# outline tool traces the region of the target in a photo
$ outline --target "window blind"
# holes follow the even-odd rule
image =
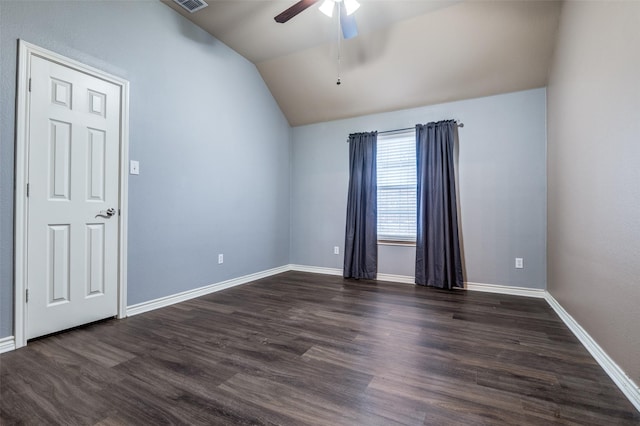
[[[416,217],[417,211],[416,200],[417,186],[415,129],[398,133],[386,134],[379,134],[377,141],[377,187],[378,219],[377,228],[379,241],[415,242],[416,236]]]

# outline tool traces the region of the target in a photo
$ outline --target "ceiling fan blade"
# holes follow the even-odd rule
[[[340,4],[341,11],[340,9],[340,23],[344,40],[345,39],[349,39],[358,36],[358,31],[354,15],[347,15],[345,6],[343,1]]]
[[[281,13],[274,18],[276,22],[280,23],[284,23],[311,6],[318,2],[320,0],[300,0],[292,6]]]

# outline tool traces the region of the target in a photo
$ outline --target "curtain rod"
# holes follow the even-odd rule
[[[411,130],[415,130],[415,126],[413,127],[403,128],[391,130],[377,132],[378,134],[382,134],[393,133]],[[456,123],[457,127],[464,127],[464,123],[457,120],[456,119]],[[347,139],[347,144],[349,141],[349,139]]]
[[[414,127],[411,127],[398,129],[383,131],[379,131],[378,134],[382,134],[399,132],[404,131],[413,130],[415,129],[415,125]],[[456,125],[459,127],[464,127],[464,123],[461,122],[456,120]]]

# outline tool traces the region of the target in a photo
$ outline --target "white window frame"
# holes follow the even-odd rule
[[[377,180],[378,220],[377,227],[379,244],[400,245],[415,245],[417,220],[417,185],[415,128],[401,131],[378,134],[376,163],[377,169]],[[409,222],[404,221],[405,225],[391,224],[395,209],[396,219],[402,220],[409,218]],[[396,203],[395,208],[389,203]]]

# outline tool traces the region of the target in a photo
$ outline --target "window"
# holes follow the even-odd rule
[[[417,207],[416,203],[417,185],[416,158],[416,143],[415,130],[386,134],[379,134],[377,141],[377,177],[378,221],[377,225],[378,241],[395,242],[416,242],[416,216]]]

